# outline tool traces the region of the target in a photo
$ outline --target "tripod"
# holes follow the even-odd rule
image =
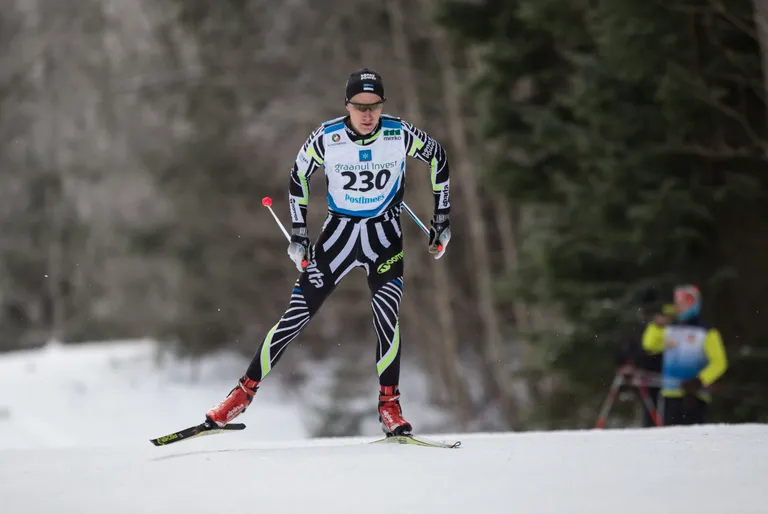
[[[626,384],[637,388],[641,399],[644,406],[647,410],[655,426],[663,426],[663,421],[662,416],[656,406],[651,399],[648,388],[661,386],[661,377],[658,373],[650,372],[636,368],[634,365],[626,364],[618,369],[607,395],[601,407],[596,423],[595,428],[600,429],[604,428],[606,423],[607,417],[618,395],[620,388]]]

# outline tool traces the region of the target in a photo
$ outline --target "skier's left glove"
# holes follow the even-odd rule
[[[448,214],[435,214],[431,223],[431,227],[429,233],[429,252],[433,254],[435,259],[438,259],[442,257],[451,238],[450,223]]]
[[[695,378],[681,381],[681,387],[686,395],[695,396],[699,391],[702,386],[702,383],[699,377],[693,377]]]
[[[683,410],[687,412],[695,411],[698,401],[697,394],[702,385],[701,380],[697,377],[681,381],[681,388],[684,393],[682,401]]]

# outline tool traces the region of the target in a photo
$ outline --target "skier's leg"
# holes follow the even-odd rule
[[[402,276],[397,276],[385,282],[372,291],[371,303],[373,323],[377,338],[376,359],[377,371],[381,387],[398,387],[400,372],[400,343],[399,310],[403,292],[403,285]]]
[[[682,399],[673,397],[666,397],[664,400],[664,426],[672,426],[684,424],[683,416]]]
[[[357,264],[353,251],[359,230],[345,221],[329,217],[320,236],[315,244],[314,256],[306,271],[301,273],[293,288],[288,308],[277,323],[269,330],[252,360],[245,374],[226,399],[207,412],[207,418],[220,426],[230,422],[235,417],[245,411],[250,404],[261,382],[280,359],[285,349],[301,332],[311,319],[319,310],[345,274]]]
[[[404,419],[400,402],[399,380],[400,376],[401,344],[399,321],[399,307],[403,292],[403,286],[402,277],[397,277],[383,284],[372,295],[373,322],[377,337],[376,359],[380,385],[378,406],[379,412],[379,418],[384,432],[389,435],[400,435],[412,432],[412,425]]]
[[[263,380],[272,368],[279,360],[288,344],[296,338],[307,324],[314,313],[316,313],[330,292],[329,287],[318,290],[307,299],[302,288],[302,278],[300,277],[296,282],[292,291],[289,306],[278,321],[267,333],[258,350],[254,356],[246,372],[246,376],[259,383]],[[304,272],[302,277],[308,273]]]
[[[410,433],[413,427],[403,418],[399,400],[400,394],[399,389],[401,346],[399,320],[399,312],[403,291],[403,248],[398,216],[390,219],[368,221],[365,231],[361,233],[361,254],[358,258],[365,262],[371,296],[372,320],[377,339],[376,362],[380,385],[379,398],[379,415],[383,431],[388,434]]]

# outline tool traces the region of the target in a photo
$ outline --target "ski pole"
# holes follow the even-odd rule
[[[410,208],[405,202],[402,202],[403,207],[410,216],[414,221],[422,230],[425,234],[429,236],[429,231],[425,225],[421,221],[418,217]],[[443,247],[440,243],[438,246],[438,251],[442,251]]]
[[[268,208],[273,217],[285,236],[290,244],[290,236],[285,228],[275,213],[272,208],[272,199],[269,197],[264,197],[262,200],[262,205]],[[306,259],[302,261],[302,267],[306,268],[308,264]]]

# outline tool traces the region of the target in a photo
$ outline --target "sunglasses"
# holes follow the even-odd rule
[[[368,104],[356,103],[350,101],[349,104],[356,110],[360,112],[376,111],[382,108],[384,101]]]

